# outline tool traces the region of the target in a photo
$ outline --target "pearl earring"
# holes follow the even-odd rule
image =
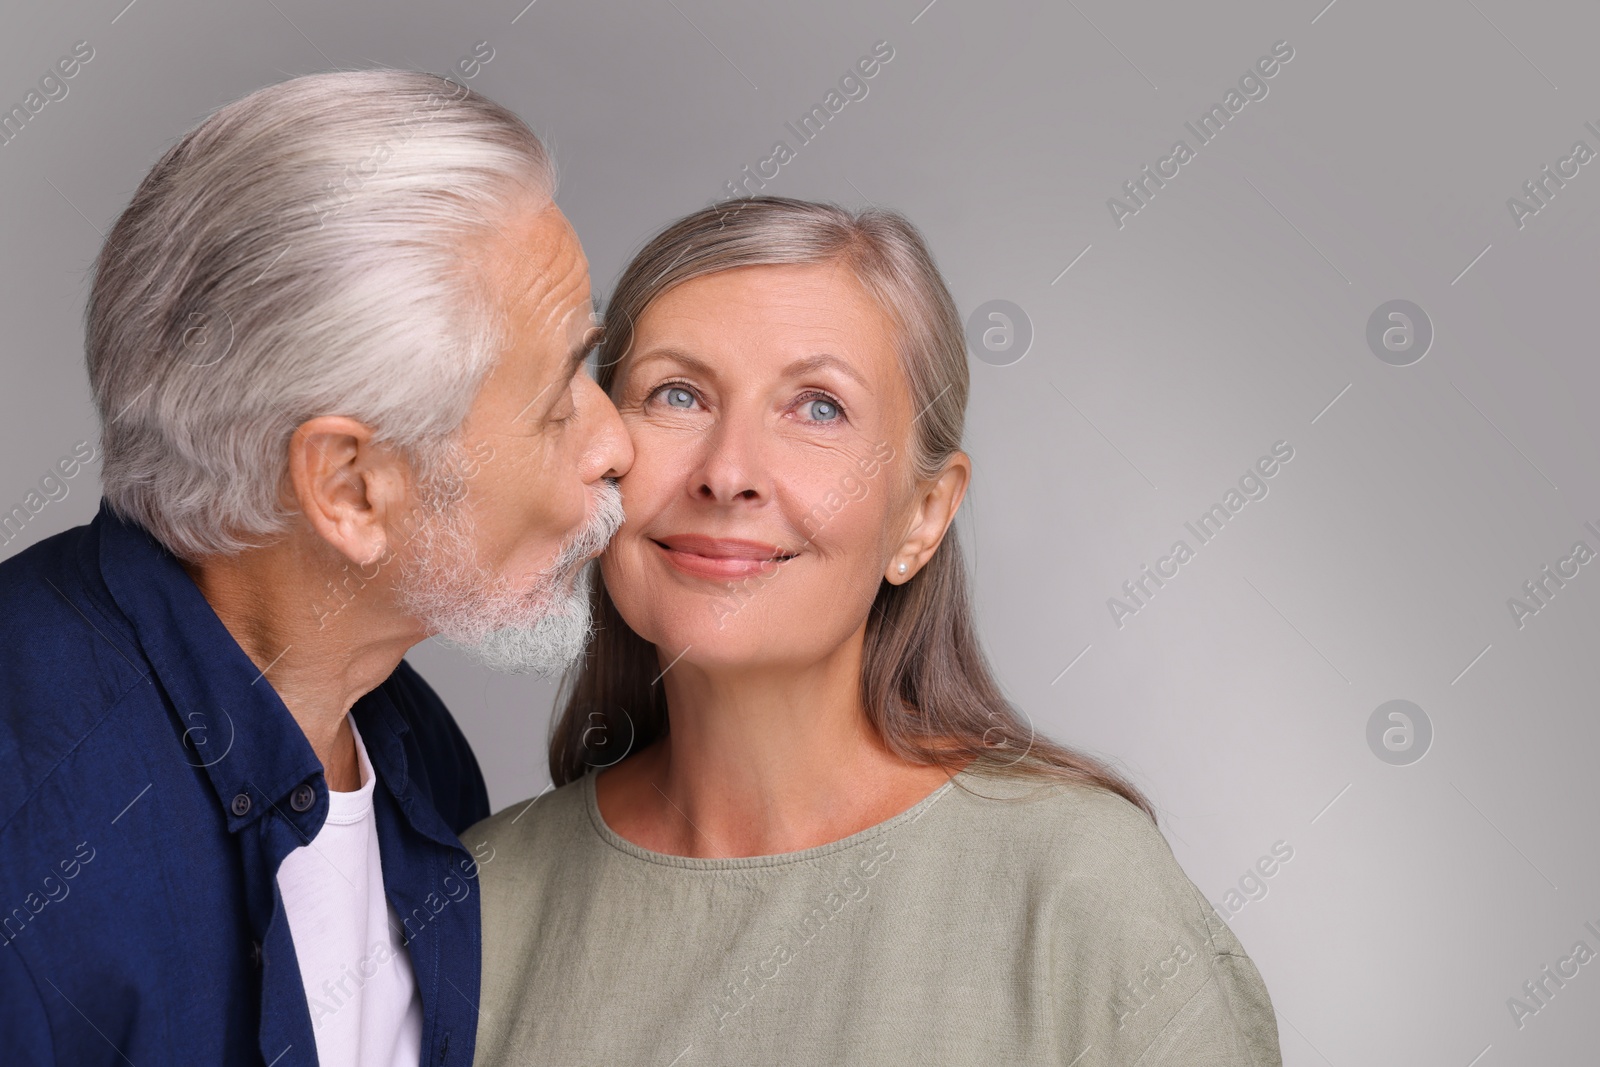
[[[898,573],[902,574],[902,575],[906,573],[908,568],[906,563],[902,562],[898,566]]]

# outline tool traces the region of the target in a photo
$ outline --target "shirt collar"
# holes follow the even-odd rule
[[[380,686],[361,698],[352,709],[353,718],[360,726],[369,757],[377,770],[381,786],[393,797],[406,820],[413,829],[438,843],[454,848],[461,848],[460,840],[432,803],[426,802],[425,789],[413,789],[405,739],[412,729],[386,686]]]
[[[261,671],[243,651],[175,556],[137,525],[122,521],[103,500],[93,525],[99,528],[99,565],[108,590],[130,622],[150,664],[177,712],[185,760],[208,775],[232,831],[248,826],[300,784],[322,774],[322,765],[296,721]]]

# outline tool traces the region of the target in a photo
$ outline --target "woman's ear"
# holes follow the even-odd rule
[[[375,445],[371,429],[359,421],[341,416],[318,416],[297,427],[289,443],[286,488],[301,514],[316,533],[353,563],[362,567],[381,557],[389,548],[389,527],[406,502],[409,469],[393,450]]]
[[[953,453],[938,476],[930,482],[921,485],[906,536],[891,557],[884,577],[893,584],[902,584],[915,575],[934,554],[956,514],[970,480],[972,463],[966,453],[958,451]]]

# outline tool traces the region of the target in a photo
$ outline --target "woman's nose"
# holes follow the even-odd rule
[[[707,502],[723,504],[764,499],[768,495],[764,481],[764,466],[758,439],[759,427],[750,424],[750,420],[724,415],[708,429],[701,444],[698,466],[691,474],[693,495]]]

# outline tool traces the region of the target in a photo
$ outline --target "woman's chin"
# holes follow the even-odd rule
[[[732,583],[692,580],[665,567],[658,570],[611,567],[605,574],[609,596],[624,621],[642,638],[662,651],[668,664],[682,653],[684,661],[717,668],[746,668],[768,662],[787,662],[801,652],[801,642],[820,621],[818,613],[798,610],[794,598],[775,596],[776,590],[733,588]]]
[[[703,619],[675,619],[670,624],[634,629],[661,652],[665,663],[681,662],[709,669],[744,669],[793,659],[798,651],[796,639],[800,632],[799,624],[774,629],[769,620],[717,618],[708,615]]]

